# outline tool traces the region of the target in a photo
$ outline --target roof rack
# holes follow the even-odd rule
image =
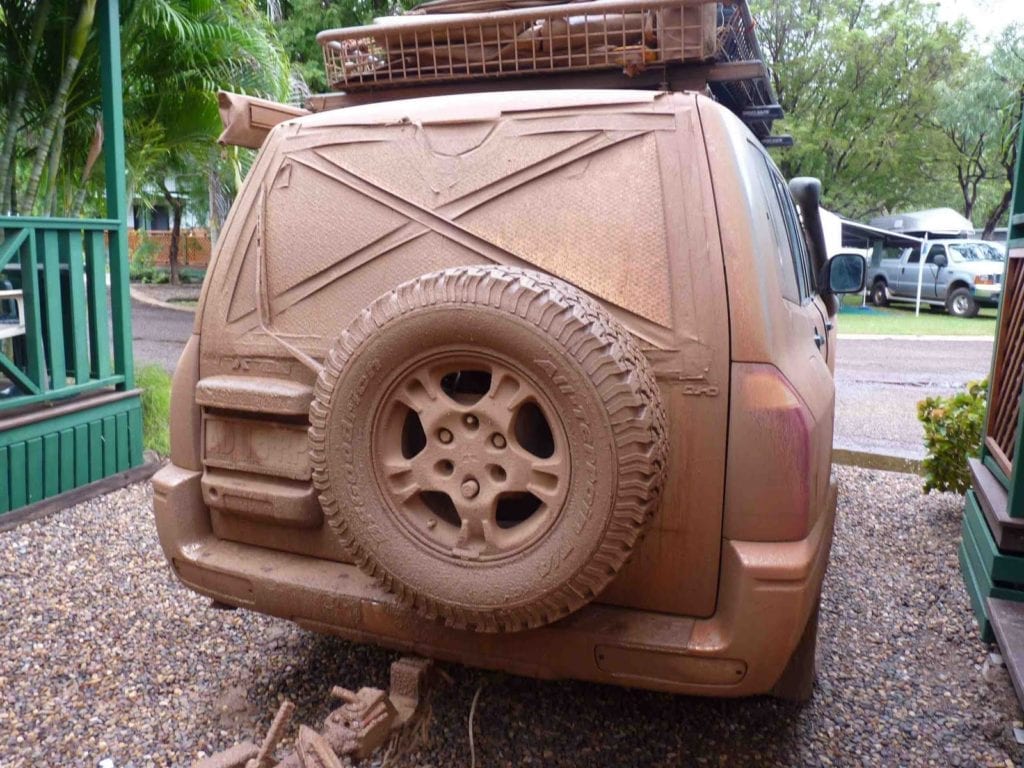
[[[489,12],[420,14],[379,18],[372,25],[321,32],[317,38],[323,48],[328,80],[333,89],[349,91],[380,85],[420,83],[602,69],[619,69],[631,74],[662,63],[712,59],[717,49],[717,4],[692,0],[595,0],[586,2],[545,5]]]
[[[222,143],[259,148],[272,126],[296,116],[375,102],[436,95],[533,89],[592,88],[707,92],[738,115],[767,147],[791,146],[792,137],[771,135],[774,121],[785,116],[776,100],[746,0],[727,0],[715,4],[704,0],[592,0],[585,2],[538,5],[538,0],[433,0],[419,9],[444,9],[452,13],[411,12],[407,17],[388,17],[375,25],[322,32],[319,36],[334,92],[308,96],[304,109],[237,94],[220,93],[220,107],[226,130],[219,139]],[[501,45],[513,28],[521,28],[514,47]],[[496,1],[506,6],[504,10],[475,12],[480,8],[493,8]],[[482,51],[473,62],[470,51]]]
[[[334,93],[311,96],[306,106],[315,111],[399,98],[502,89],[573,87],[627,88],[706,91],[741,117],[766,146],[791,146],[791,136],[771,136],[773,122],[784,115],[776,100],[746,0],[590,0],[583,2],[546,2],[542,0],[431,0],[403,16],[381,17],[370,25],[323,31],[316,37],[323,49],[327,77]]]
[[[787,135],[771,136],[773,121],[784,118],[784,111],[778,104],[756,33],[756,26],[746,0],[728,0],[720,5],[719,44],[715,60],[721,64],[734,66],[738,69],[755,64],[760,66],[761,74],[751,77],[724,77],[708,80],[708,87],[715,98],[736,113],[765,145],[771,147],[788,147],[793,145],[793,138]]]

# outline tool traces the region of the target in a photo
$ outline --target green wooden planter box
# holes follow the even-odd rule
[[[29,416],[0,433],[0,514],[46,499],[140,465],[142,461],[142,424],[140,399],[137,390],[97,396],[54,409],[61,412],[41,418]]]
[[[994,637],[988,614],[986,599],[992,597],[1024,603],[1024,556],[1000,553],[980,507],[974,491],[969,491],[966,497],[966,504],[962,528],[962,539],[958,552],[961,570],[970,599],[972,608],[978,621],[983,640],[992,642]]]

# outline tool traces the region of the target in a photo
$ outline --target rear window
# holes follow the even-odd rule
[[[788,185],[774,166],[769,161],[765,156],[765,162],[773,179],[778,202],[782,210],[786,227],[791,256],[794,263],[801,300],[808,300],[812,292],[813,281],[812,277],[813,273],[800,219]]]
[[[802,262],[806,255],[804,248],[801,228],[787,186],[762,150],[748,141],[752,173],[757,177],[758,191],[764,202],[766,214],[774,248],[774,261],[777,267],[782,295],[786,300],[799,304],[809,297],[809,276]]]

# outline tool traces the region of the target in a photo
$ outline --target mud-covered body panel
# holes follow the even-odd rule
[[[829,485],[833,389],[827,359],[813,344],[813,306],[783,303],[745,173],[745,142],[716,104],[692,94],[560,91],[451,97],[369,105],[292,120],[273,129],[222,233],[200,302],[194,336],[175,381],[174,468],[158,484],[157,515],[164,547],[185,583],[209,595],[344,635],[504,669],[701,693],[766,692],[785,666],[820,588],[831,536],[834,491]],[[595,299],[638,341],[657,381],[670,426],[669,472],[657,512],[630,561],[593,604],[580,610],[606,617],[599,631],[584,633],[583,647],[609,646],[609,661],[635,673],[609,672],[592,660],[531,666],[497,639],[475,658],[464,656],[464,631],[419,627],[412,616],[387,608],[387,626],[366,618],[365,607],[379,600],[350,581],[345,548],[308,508],[300,487],[308,467],[296,453],[266,461],[257,455],[275,429],[286,437],[309,422],[294,410],[296,388],[313,392],[317,367],[341,332],[377,297],[422,274],[471,265],[502,265],[546,272],[568,282]],[[807,486],[803,497],[772,479],[776,464],[759,441],[766,420],[729,419],[735,373],[769,370],[768,385],[753,377],[753,398],[776,408],[775,447],[795,446],[787,471]],[[697,619],[693,632],[674,641],[615,640],[616,631],[642,632],[650,615]],[[336,597],[304,591],[300,571],[321,561],[339,563]],[[652,645],[670,654],[671,682],[635,675],[636,665],[662,663],[624,650]],[[231,558],[257,555],[283,568],[255,581]],[[781,567],[777,597],[758,604],[760,566]],[[237,489],[247,473],[259,487],[243,499],[211,499],[211,489]],[[544,628],[506,642],[525,652],[535,632],[542,643],[562,635]],[[288,382],[285,387],[262,386],[261,413],[252,412],[252,380]],[[242,419],[266,421],[258,428],[225,433],[224,425]],[[726,660],[726,667],[691,665],[678,655]],[[196,386],[221,398],[201,407],[193,394]],[[716,670],[727,670],[743,683],[726,689]],[[216,550],[212,576],[195,559]],[[290,614],[281,598],[291,590],[297,602]],[[274,482],[280,487],[280,513],[273,512]],[[331,621],[325,618],[326,603],[338,607]],[[772,526],[775,512],[789,523]]]
[[[466,116],[435,110],[436,99],[364,107],[308,117],[282,125],[273,132],[227,226],[209,278],[201,322],[200,378],[242,373],[312,382],[315,376],[262,329],[257,308],[257,219],[263,215],[266,307],[271,329],[315,358],[322,357],[338,335],[366,305],[401,282],[440,269],[476,264],[502,264],[540,269],[578,286],[600,301],[641,342],[657,376],[670,416],[673,472],[651,530],[631,562],[602,600],[692,615],[708,615],[714,611],[721,518],[728,383],[728,322],[724,280],[695,97],[597,92],[559,98],[539,94],[536,107],[568,102],[569,107],[541,111],[515,94],[504,117],[493,100],[462,97]],[[268,540],[254,521],[254,537],[244,538],[244,524],[222,527],[247,541]],[[371,117],[388,123],[368,126]]]

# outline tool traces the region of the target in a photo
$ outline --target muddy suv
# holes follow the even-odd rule
[[[834,293],[862,289],[864,264],[859,255],[825,259],[814,182],[786,184],[756,138],[728,111],[696,93],[558,90],[435,97],[358,106],[287,120],[271,131],[221,236],[173,387],[171,462],[154,479],[156,520],[165,553],[183,583],[216,601],[289,619],[308,629],[438,658],[539,677],[568,677],[691,694],[807,696],[813,677],[817,608],[832,537],[837,488],[830,478],[833,419]]]

